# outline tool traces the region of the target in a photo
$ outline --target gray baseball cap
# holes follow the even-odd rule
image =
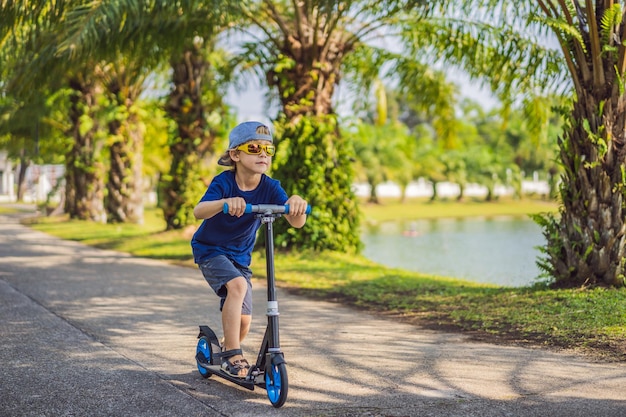
[[[218,164],[224,166],[230,166],[235,165],[230,157],[229,150],[235,149],[242,144],[254,140],[264,140],[274,142],[271,133],[269,134],[259,133],[259,128],[264,128],[270,131],[268,126],[262,123],[255,121],[248,121],[240,124],[233,128],[229,135],[229,143],[228,150],[218,159]]]

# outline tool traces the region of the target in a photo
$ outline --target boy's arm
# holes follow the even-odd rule
[[[233,198],[226,198],[218,200],[208,201],[203,201],[197,204],[193,211],[194,215],[197,219],[208,219],[223,211],[224,203],[228,203],[228,214],[239,217],[244,214],[246,203],[244,199],[240,197],[235,197]]]
[[[306,211],[308,204],[304,199],[297,195],[294,195],[289,198],[285,204],[289,204],[289,214],[285,214],[284,217],[289,223],[292,227],[299,228],[303,227],[306,222],[307,217],[306,215]]]

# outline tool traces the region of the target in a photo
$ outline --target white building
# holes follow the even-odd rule
[[[0,151],[0,202],[11,202],[15,200],[15,190],[14,186],[15,182],[14,170],[11,162],[8,158],[7,151]]]
[[[57,193],[50,197],[51,201],[59,201],[59,191],[58,182],[63,180],[64,170],[64,165],[31,165],[26,169],[25,184],[26,189],[23,198],[26,203],[42,203],[48,200],[50,193],[56,189]],[[19,165],[16,166],[9,160],[6,151],[0,151],[0,202],[15,202],[17,197],[17,172]]]

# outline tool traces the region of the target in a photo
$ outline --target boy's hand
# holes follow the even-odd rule
[[[297,195],[293,195],[287,200],[286,204],[289,205],[289,216],[301,216],[306,214],[306,210],[308,205],[304,199]]]
[[[228,204],[228,214],[232,216],[240,217],[244,214],[246,207],[246,202],[243,198],[239,197],[234,197],[232,198],[228,198],[224,199],[224,203]]]

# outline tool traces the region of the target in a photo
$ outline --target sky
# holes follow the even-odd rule
[[[264,97],[264,92],[258,85],[250,87],[244,91],[238,92],[231,88],[227,97],[227,102],[236,109],[238,117],[238,122],[254,120],[264,123],[271,126],[272,122],[272,118],[276,113],[276,109],[268,109]],[[482,104],[486,110],[493,108],[497,105],[497,101],[487,89],[481,87],[479,83],[470,81],[466,75],[461,72],[453,74],[450,79],[455,79],[460,88],[462,97],[470,98]],[[343,112],[349,111],[349,103],[336,105],[336,111],[341,114]],[[338,94],[338,99],[339,103],[346,100],[342,96],[340,87]]]

